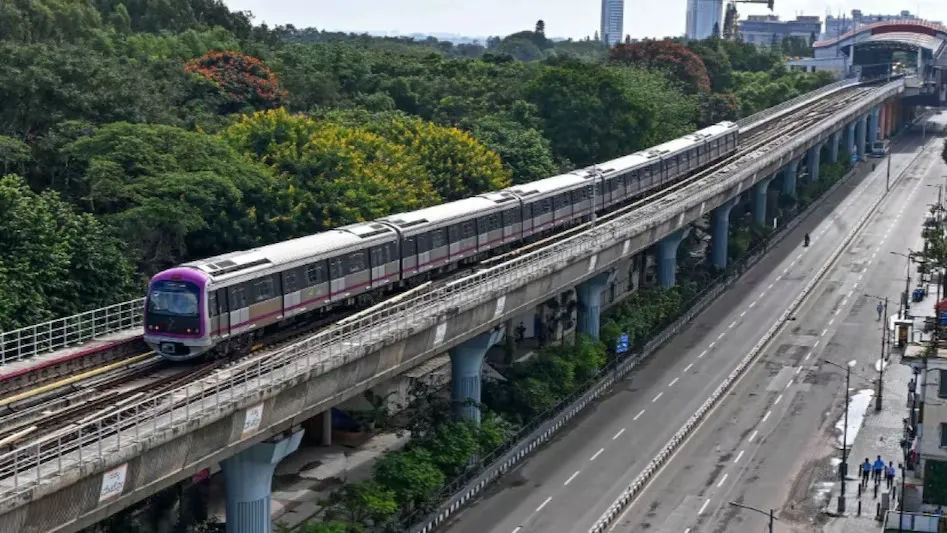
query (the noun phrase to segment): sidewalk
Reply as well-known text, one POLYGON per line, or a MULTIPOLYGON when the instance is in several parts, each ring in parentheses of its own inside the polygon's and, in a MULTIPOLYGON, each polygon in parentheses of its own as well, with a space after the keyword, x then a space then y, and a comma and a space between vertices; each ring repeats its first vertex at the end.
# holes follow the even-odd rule
MULTIPOLYGON (((908 385, 913 375, 910 365, 899 364, 900 356, 898 350, 894 349, 885 368, 882 411, 874 411, 874 392, 863 385, 853 385, 853 393, 849 416, 849 442, 851 447, 846 488, 846 513, 842 516, 836 516, 837 500, 841 487, 837 481, 832 484, 831 496, 825 508, 826 514, 834 517, 824 526, 825 533, 858 533, 881 530, 881 522, 875 520, 877 506, 888 491, 882 479, 876 498, 872 480, 859 496, 858 490, 860 481, 860 465, 866 457, 873 462, 879 454, 885 462, 893 461, 897 471, 894 485, 899 492, 902 473, 903 452, 900 445, 904 426, 903 419, 909 415, 907 405, 908 385), (860 392, 871 400, 867 402, 855 400, 860 397, 860 392), (861 502, 861 514, 858 515, 858 503, 861 502)), ((935 295, 929 294, 922 301, 912 305, 912 314, 919 317, 934 314, 935 295)), ((897 504, 890 499, 888 506, 893 510, 897 504)), ((833 461, 838 464, 840 458, 833 461)))

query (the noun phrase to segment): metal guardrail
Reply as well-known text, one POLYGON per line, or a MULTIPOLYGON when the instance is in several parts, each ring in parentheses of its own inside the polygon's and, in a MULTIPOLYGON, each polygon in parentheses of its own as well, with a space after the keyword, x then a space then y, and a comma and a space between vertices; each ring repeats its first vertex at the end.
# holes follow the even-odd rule
MULTIPOLYGON (((62 348, 106 334, 129 328, 141 326, 143 298, 133 300, 38 324, 6 332, 0 332, 0 365, 62 348)), ((859 84, 858 80, 848 79, 827 85, 737 121, 738 126, 742 129, 768 120, 808 100, 816 99, 843 88, 859 84)))
POLYGON ((779 114, 810 100, 816 99, 838 90, 852 86, 857 85, 862 82, 856 79, 846 79, 829 84, 776 105, 744 118, 737 120, 737 124, 741 130, 753 125, 759 124, 779 114))
POLYGON ((142 326, 143 304, 144 298, 136 299, 77 314, 5 332, 0 332, 0 365, 9 363, 83 342, 103 335, 142 326))
MULTIPOLYGON (((81 444, 77 451, 74 443, 52 437, 45 438, 0 455, 0 504, 40 483, 44 478, 61 476, 65 469, 94 461, 99 465, 121 461, 123 447, 137 446, 144 434, 172 433, 176 429, 199 420, 217 420, 264 397, 269 397, 310 374, 322 374, 356 360, 384 345, 429 328, 435 331, 433 349, 446 348, 464 336, 446 337, 446 318, 495 299, 567 265, 587 258, 675 218, 682 220, 687 211, 730 190, 768 164, 764 157, 767 152, 755 152, 744 157, 745 165, 737 170, 736 163, 724 169, 714 183, 698 183, 627 214, 554 244, 384 308, 347 323, 329 327, 310 337, 275 352, 248 358, 214 374, 158 396, 125 405, 105 415, 90 418, 68 429, 81 435, 81 444)), ((813 131, 818 135, 857 114, 850 109, 813 131)), ((798 135, 773 141, 790 150, 803 146, 808 140, 798 135)), ((880 89, 885 92, 901 87, 899 82, 880 89)))

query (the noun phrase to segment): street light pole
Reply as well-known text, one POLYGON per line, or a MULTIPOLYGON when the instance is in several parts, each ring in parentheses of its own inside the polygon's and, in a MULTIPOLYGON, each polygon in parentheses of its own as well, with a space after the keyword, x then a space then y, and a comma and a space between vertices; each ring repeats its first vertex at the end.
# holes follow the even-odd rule
POLYGON ((875 410, 880 412, 882 410, 883 380, 885 360, 885 348, 887 329, 887 323, 888 297, 883 298, 866 294, 865 295, 879 300, 883 300, 883 308, 884 316, 882 324, 880 354, 878 364, 878 378, 875 405, 875 410))
POLYGON ((730 501, 729 504, 733 506, 750 510, 754 511, 768 517, 769 520, 768 525, 769 529, 769 533, 773 533, 773 528, 775 519, 774 516, 774 510, 770 509, 768 512, 754 507, 742 504, 736 502, 730 501))
POLYGON ((845 370, 846 374, 845 397, 845 406, 843 432, 841 475, 841 486, 840 495, 837 502, 837 511, 840 516, 845 513, 845 498, 846 480, 848 468, 847 457, 848 459, 847 448, 847 433, 849 405, 850 375, 851 368, 856 362, 853 360, 848 362, 845 367, 828 360, 824 360, 824 362, 841 369, 845 370))

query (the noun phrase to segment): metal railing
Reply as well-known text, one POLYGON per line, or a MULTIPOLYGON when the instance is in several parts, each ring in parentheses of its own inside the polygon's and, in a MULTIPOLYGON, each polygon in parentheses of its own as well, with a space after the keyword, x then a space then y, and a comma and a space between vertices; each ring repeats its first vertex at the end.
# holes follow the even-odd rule
POLYGON ((85 312, 5 332, 0 332, 0 365, 9 363, 83 342, 104 335, 127 329, 142 326, 143 298, 128 301, 85 312))
MULTIPOLYGON (((80 441, 45 438, 0 455, 0 502, 30 488, 47 476, 60 476, 65 468, 72 468, 90 461, 112 464, 122 461, 122 448, 138 444, 146 433, 152 446, 161 441, 155 434, 172 435, 175 429, 196 420, 216 420, 277 393, 287 386, 340 367, 382 347, 430 328, 435 332, 428 350, 445 349, 465 335, 447 338, 446 318, 493 300, 531 282, 676 218, 682 222, 686 212, 717 196, 723 195, 768 164, 765 150, 744 156, 746 164, 741 168, 735 163, 715 176, 625 215, 551 245, 371 313, 345 324, 332 326, 276 352, 248 358, 214 374, 158 396, 122 406, 107 414, 90 418, 64 431, 81 435, 80 441)), ((849 110, 813 129, 816 136, 857 114, 849 110)), ((808 143, 806 136, 796 135, 773 141, 787 149, 795 149, 808 143)), ((874 93, 876 98, 898 87, 891 84, 874 93)))
POLYGON ((777 115, 787 111, 808 101, 820 98, 832 92, 862 83, 856 79, 846 79, 829 84, 786 101, 772 107, 766 109, 744 118, 737 120, 737 124, 741 130, 760 123, 767 121, 777 115))

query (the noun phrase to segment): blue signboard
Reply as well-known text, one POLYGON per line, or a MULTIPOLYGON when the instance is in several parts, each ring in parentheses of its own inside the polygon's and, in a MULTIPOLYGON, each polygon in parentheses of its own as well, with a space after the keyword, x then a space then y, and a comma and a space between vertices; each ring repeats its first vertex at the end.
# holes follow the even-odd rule
POLYGON ((629 348, 629 339, 627 333, 623 333, 619 335, 616 344, 615 353, 618 354, 626 353, 629 348))

